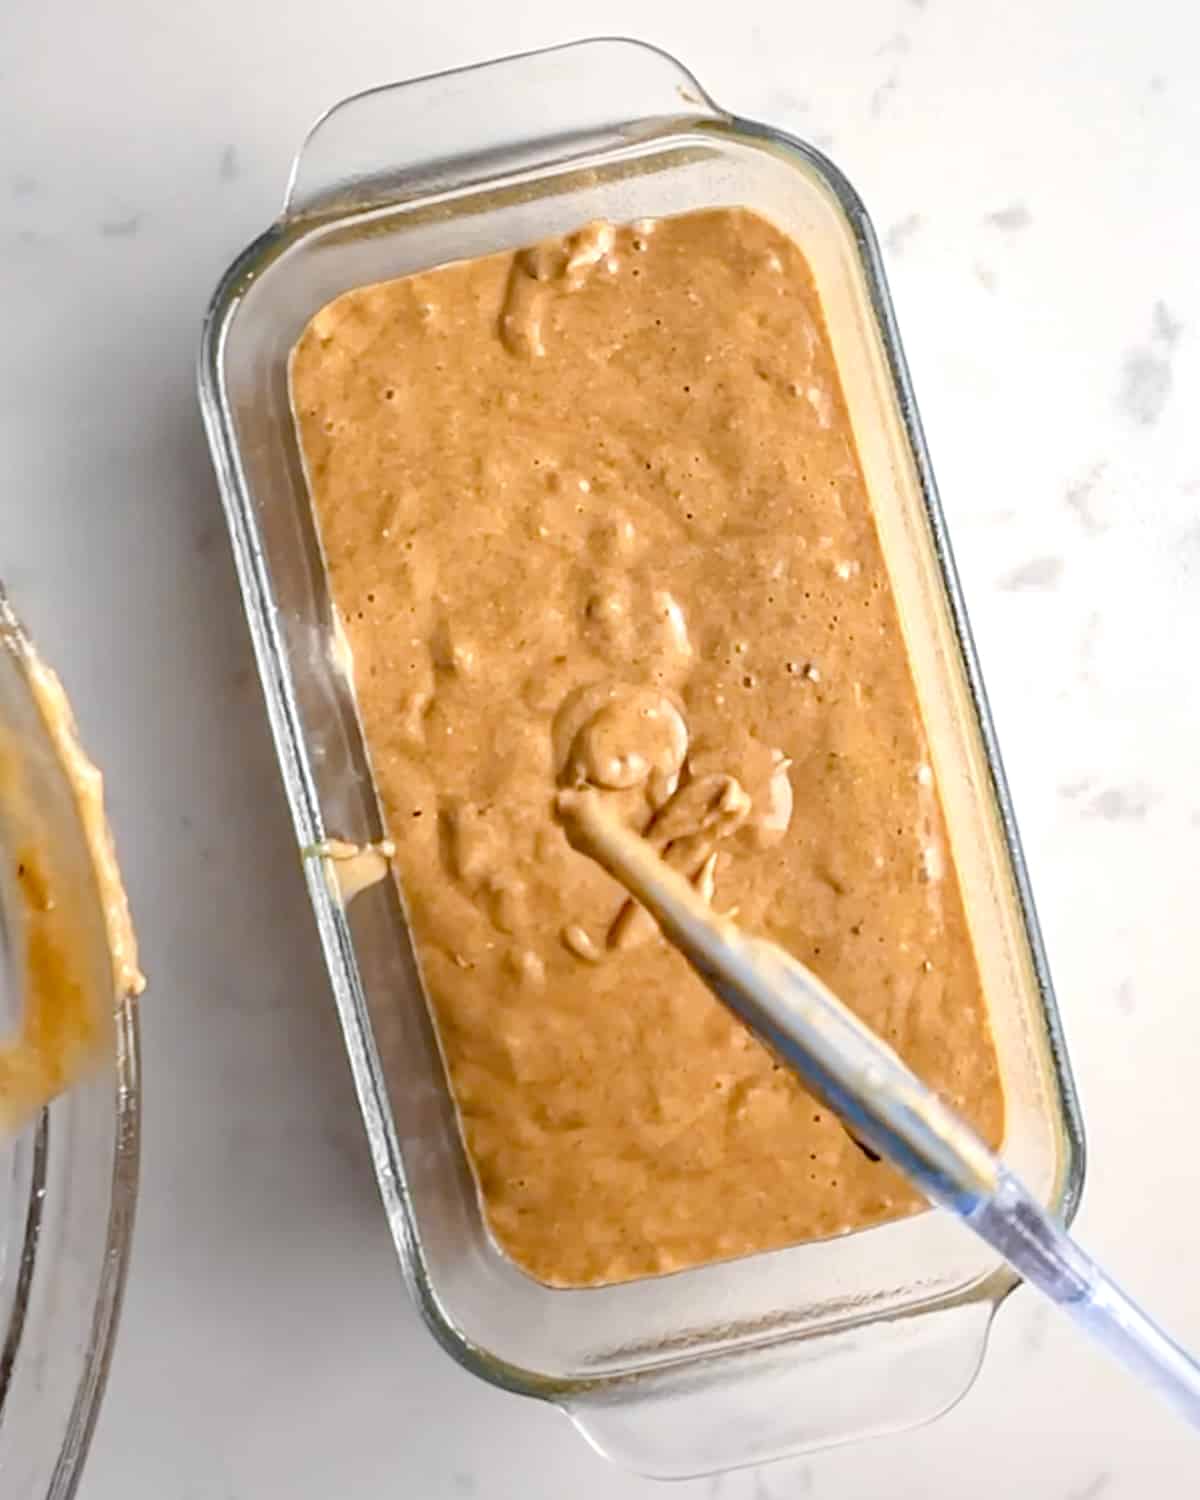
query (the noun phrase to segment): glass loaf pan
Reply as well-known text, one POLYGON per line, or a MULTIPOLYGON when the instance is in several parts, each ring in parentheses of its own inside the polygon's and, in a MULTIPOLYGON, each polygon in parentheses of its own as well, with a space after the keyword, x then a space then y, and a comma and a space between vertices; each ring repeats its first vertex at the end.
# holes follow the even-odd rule
MULTIPOLYGON (((1069 1219, 1081 1191, 1083 1150, 1079 1117, 1016 834, 875 240, 862 206, 838 171, 808 145, 720 110, 681 66, 658 50, 630 41, 597 39, 372 91, 338 105, 315 126, 294 165, 282 217, 234 263, 216 291, 203 332, 199 389, 299 847, 333 836, 365 843, 383 834, 350 683, 343 669, 288 402, 286 357, 311 316, 344 290, 450 261, 523 245, 600 217, 623 221, 719 206, 748 206, 773 221, 804 249, 820 291, 918 689, 989 1004, 1007 1100, 1006 1156, 1042 1199, 1069 1219)), ((969 1387, 981 1360, 990 1319, 1015 1278, 956 1224, 932 1213, 835 1239, 626 1285, 554 1291, 521 1274, 493 1245, 482 1220, 397 892, 385 881, 342 907, 318 859, 305 867, 387 1215, 412 1291, 438 1341, 481 1378, 561 1405, 598 1449, 638 1471, 670 1477, 711 1472, 912 1424, 945 1409, 969 1387)))

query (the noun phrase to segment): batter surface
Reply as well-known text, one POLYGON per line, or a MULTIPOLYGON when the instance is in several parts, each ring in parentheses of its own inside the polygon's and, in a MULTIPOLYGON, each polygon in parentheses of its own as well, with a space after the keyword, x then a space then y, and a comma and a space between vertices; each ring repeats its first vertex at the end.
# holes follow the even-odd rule
POLYGON ((910 1213, 920 1200, 890 1168, 874 1162, 715 1001, 611 879, 568 845, 552 809, 558 787, 593 785, 718 907, 794 951, 997 1144, 1004 1106, 981 989, 903 643, 814 282, 798 247, 748 211, 720 210, 628 226, 590 225, 565 239, 352 291, 318 312, 291 356, 292 396, 316 514, 380 796, 488 1223, 501 1248, 539 1280, 568 1287, 621 1280, 822 1237, 910 1213))

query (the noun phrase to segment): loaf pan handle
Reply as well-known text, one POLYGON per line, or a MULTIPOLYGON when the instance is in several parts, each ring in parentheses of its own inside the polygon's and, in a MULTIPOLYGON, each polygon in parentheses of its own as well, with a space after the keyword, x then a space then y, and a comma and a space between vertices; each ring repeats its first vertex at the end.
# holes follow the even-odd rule
POLYGON ((649 138, 682 121, 726 118, 687 70, 667 54, 647 44, 625 39, 600 37, 369 90, 338 103, 314 124, 293 164, 284 206, 285 220, 376 207, 455 186, 509 176, 524 166, 582 157, 598 149, 649 138))
POLYGON ((985 1294, 926 1314, 844 1329, 810 1339, 783 1343, 614 1387, 602 1388, 566 1403, 566 1411, 591 1446, 620 1466, 659 1480, 691 1478, 799 1455, 850 1440, 907 1429, 935 1418, 967 1394, 980 1368, 997 1297, 985 1294))

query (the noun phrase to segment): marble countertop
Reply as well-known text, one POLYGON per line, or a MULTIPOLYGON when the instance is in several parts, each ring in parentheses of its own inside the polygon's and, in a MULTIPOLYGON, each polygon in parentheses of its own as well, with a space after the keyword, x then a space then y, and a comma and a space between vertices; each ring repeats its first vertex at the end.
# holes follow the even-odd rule
MULTIPOLYGON (((1200 398, 1197 16, 1171 0, 1015 0, 1004 6, 931 0, 863 0, 824 9, 764 1, 735 10, 613 0, 595 15, 538 0, 507 7, 217 0, 206 6, 43 0, 0 18, 0 516, 0 574, 73 693, 87 739, 103 765, 153 986, 144 1003, 146 1138, 136 1251, 113 1375, 81 1493, 83 1500, 371 1500, 382 1495, 491 1500, 640 1500, 663 1492, 593 1457, 558 1412, 482 1386, 436 1350, 407 1300, 380 1209, 284 808, 194 393, 193 360, 205 301, 227 261, 275 215, 294 147, 321 108, 360 87, 598 31, 641 35, 677 53, 723 104, 812 138, 836 159, 862 192, 885 241, 894 293, 1013 785, 1089 1128, 1091 1168, 1079 1233, 1193 1347, 1200 1346, 1198 1170, 1189 1108, 1200 1063, 1200 925, 1195 918, 1200 832, 1200 455, 1194 406, 1200 398)), ((1138 1500, 1200 1491, 1200 1446, 1182 1425, 1022 1290, 1000 1312, 982 1377, 956 1410, 926 1429, 760 1470, 678 1486, 680 1500, 878 1500, 1138 1500)))

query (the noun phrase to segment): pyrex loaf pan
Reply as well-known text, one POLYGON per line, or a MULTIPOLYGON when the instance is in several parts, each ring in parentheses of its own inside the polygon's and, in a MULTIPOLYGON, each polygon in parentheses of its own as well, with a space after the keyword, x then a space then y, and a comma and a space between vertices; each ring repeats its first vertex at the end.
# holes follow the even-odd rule
MULTIPOLYGON (((346 289, 449 261, 526 244, 597 218, 627 220, 737 204, 759 211, 796 239, 810 261, 822 298, 918 688, 992 1020, 1007 1099, 1006 1156, 1044 1202, 1069 1217, 1081 1190, 1082 1148, 1078 1116, 1009 806, 874 238, 861 205, 834 167, 805 144, 720 111, 680 65, 646 45, 592 41, 374 91, 342 103, 317 125, 297 159, 281 219, 239 258, 218 288, 205 326, 200 371, 201 396, 299 846, 330 836, 366 843, 383 835, 350 682, 343 669, 288 402, 285 361, 312 314, 346 289)), ((522 1274, 493 1246, 482 1221, 396 890, 386 881, 342 907, 318 860, 306 871, 386 1209, 411 1286, 433 1332, 455 1357, 486 1380, 561 1404, 599 1449, 641 1471, 674 1476, 717 1470, 920 1421, 947 1407, 969 1386, 982 1355, 989 1320, 1014 1278, 955 1224, 931 1213, 837 1239, 619 1286, 553 1291, 522 1274)))

